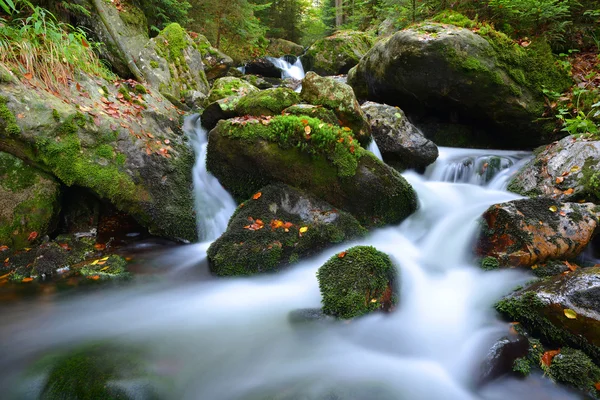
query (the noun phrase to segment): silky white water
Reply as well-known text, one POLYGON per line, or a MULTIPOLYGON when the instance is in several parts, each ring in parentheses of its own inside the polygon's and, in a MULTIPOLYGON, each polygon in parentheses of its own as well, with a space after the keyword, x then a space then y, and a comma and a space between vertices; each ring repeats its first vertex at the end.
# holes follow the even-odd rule
MULTIPOLYGON (((471 184, 433 181, 413 173, 405 173, 418 194, 421 208, 400 225, 376 230, 365 239, 332 248, 313 258, 305 260, 276 275, 197 281, 168 280, 109 291, 104 290, 50 302, 24 303, 3 309, 3 322, 0 328, 0 385, 17 400, 32 398, 44 383, 43 373, 22 378, 20 371, 46 351, 65 345, 71 346, 93 340, 146 345, 166 398, 195 400, 298 399, 409 400, 499 398, 530 399, 534 391, 503 384, 475 390, 481 363, 493 342, 507 332, 507 324, 498 320, 492 306, 501 296, 529 278, 515 271, 483 271, 473 264, 470 248, 478 217, 489 205, 517 198, 511 193, 471 184), (391 256, 401 275, 399 307, 389 315, 375 314, 345 323, 290 323, 289 312, 300 309, 320 307, 316 270, 330 257, 355 244, 373 245, 391 256)), ((184 246, 158 259, 176 270, 207 267, 188 260, 203 260, 208 243, 184 246)), ((206 205, 220 210, 221 195, 203 198, 206 205)), ((219 187, 212 184, 197 187, 197 192, 219 187)), ((205 169, 197 168, 198 175, 206 174, 205 169)), ((197 182, 211 181, 200 176, 197 182)), ((131 382, 112 382, 124 386, 131 382)), ((202 211, 205 220, 212 219, 202 211)))
POLYGON ((266 58, 273 63, 276 67, 282 71, 281 79, 291 78, 297 80, 302 80, 305 76, 305 72, 301 61, 299 57, 297 57, 293 64, 289 62, 283 57, 278 58, 270 57, 266 58))

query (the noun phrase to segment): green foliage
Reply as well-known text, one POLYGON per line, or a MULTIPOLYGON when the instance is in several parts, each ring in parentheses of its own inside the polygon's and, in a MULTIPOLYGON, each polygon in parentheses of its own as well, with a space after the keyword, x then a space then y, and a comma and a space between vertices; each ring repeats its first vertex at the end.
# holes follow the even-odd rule
POLYGON ((499 262, 495 257, 489 256, 484 258, 483 258, 481 262, 481 267, 482 269, 487 271, 494 270, 499 268, 499 262))
POLYGON ((184 0, 137 0, 136 2, 138 6, 144 13, 147 19, 149 29, 151 36, 155 36, 170 23, 178 23, 182 25, 185 25, 190 22, 188 15, 191 5, 188 1, 184 0))
POLYGON ((584 352, 567 347, 563 347, 560 351, 553 359, 549 369, 550 376, 559 382, 568 384, 577 388, 584 390, 595 390, 594 384, 600 380, 600 370, 584 352))
POLYGON ((556 118, 561 122, 562 130, 576 137, 580 137, 596 139, 600 138, 600 88, 596 88, 588 89, 574 86, 569 93, 562 94, 549 90, 544 91, 545 95, 556 104, 555 108, 556 118))

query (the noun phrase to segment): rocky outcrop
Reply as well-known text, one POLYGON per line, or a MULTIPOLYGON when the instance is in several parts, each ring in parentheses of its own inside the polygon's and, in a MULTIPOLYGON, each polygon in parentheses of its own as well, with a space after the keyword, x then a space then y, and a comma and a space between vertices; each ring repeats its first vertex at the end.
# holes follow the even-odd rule
POLYGON ((509 190, 525 196, 542 196, 549 197, 562 201, 572 201, 583 200, 600 202, 600 141, 579 139, 569 136, 542 149, 538 150, 536 156, 513 177, 508 186, 509 190))
POLYGON ((322 75, 330 75, 347 74, 350 69, 358 64, 359 60, 368 52, 375 42, 375 38, 368 33, 357 31, 340 31, 331 36, 317 40, 314 44, 309 47, 304 55, 301 57, 305 70, 310 70, 322 75))
POLYGON ((235 108, 236 115, 267 116, 279 115, 285 109, 295 104, 300 102, 300 95, 292 90, 284 87, 278 87, 250 93, 240 99, 235 108))
POLYGON ((273 184, 261 189, 249 199, 242 203, 230 221, 226 232, 209 247, 208 254, 211 272, 220 276, 243 275, 277 271, 284 267, 319 251, 328 246, 355 238, 367 232, 352 216, 345 212, 337 210, 332 206, 298 190, 283 184, 273 184))
POLYGON ((372 135, 386 163, 400 170, 411 169, 422 170, 438 158, 438 150, 436 145, 425 137, 408 119, 402 110, 397 107, 371 102, 366 102, 361 107, 370 123, 372 135))
POLYGON ((388 255, 368 246, 356 246, 331 257, 317 272, 317 276, 322 297, 323 313, 343 319, 355 318, 377 310, 388 312, 392 311, 398 301, 398 293, 399 281, 398 274, 388 255))
POLYGON ((269 39, 269 44, 265 52, 270 56, 278 58, 287 55, 300 56, 304 52, 304 48, 302 46, 290 41, 283 39, 277 38, 269 39))
POLYGON ((87 188, 98 197, 111 203, 120 210, 130 214, 141 224, 157 235, 175 239, 195 240, 197 236, 193 205, 191 172, 194 161, 193 153, 179 126, 179 115, 173 106, 157 92, 131 81, 97 83, 98 79, 80 75, 75 83, 56 94, 19 84, 4 84, 0 86, 0 150, 9 153, 54 176, 64 185, 87 188))
POLYGON ((334 79, 321 77, 313 72, 309 72, 303 81, 301 95, 302 99, 308 103, 315 105, 323 106, 333 111, 337 116, 341 125, 346 127, 352 130, 356 138, 365 146, 370 142, 371 138, 370 126, 357 100, 351 87, 334 79))
POLYGON ((19 250, 26 247, 30 247, 36 241, 53 232, 57 225, 60 208, 61 189, 59 183, 50 176, 26 164, 21 160, 9 154, 0 152, 0 248, 8 247, 15 250, 19 250))
POLYGON ((208 101, 211 103, 231 96, 238 97, 242 97, 250 93, 258 91, 259 89, 253 85, 242 79, 233 77, 225 77, 216 80, 213 85, 208 95, 208 101))
POLYGON ((243 117, 222 121, 210 132, 207 154, 207 167, 230 193, 240 201, 246 200, 262 187, 274 182, 283 182, 303 190, 351 214, 366 226, 380 225, 400 222, 416 209, 416 196, 412 188, 396 171, 384 164, 360 146, 349 131, 308 116, 278 116, 260 118, 243 117))
POLYGON ((521 266, 526 267, 554 259, 566 260, 577 256, 587 245, 597 230, 600 207, 590 203, 581 204, 575 203, 560 203, 555 200, 544 198, 511 201, 491 206, 482 216, 482 228, 475 246, 475 253, 482 257, 492 257, 498 261, 499 266, 521 266))
POLYGON ((250 74, 259 75, 263 77, 277 78, 281 78, 281 70, 267 57, 265 58, 261 58, 250 61, 245 64, 244 71, 245 74, 250 74))
POLYGON ((357 97, 399 106, 417 123, 434 117, 452 125, 463 124, 487 129, 487 136, 480 145, 507 148, 525 148, 551 142, 555 137, 553 119, 540 120, 545 109, 542 87, 560 92, 570 85, 570 80, 557 65, 548 46, 541 44, 533 44, 526 49, 487 26, 483 27, 476 33, 468 29, 437 23, 424 23, 398 32, 375 45, 349 74, 348 82, 357 93, 357 97))
POLYGON ((193 40, 197 49, 202 56, 202 59, 207 80, 211 81, 226 76, 228 72, 233 65, 233 59, 219 50, 213 47, 205 36, 195 33, 190 33, 190 36, 193 40))
POLYGON ((337 117, 333 111, 329 109, 322 106, 316 106, 308 104, 296 104, 292 106, 287 108, 283 112, 284 114, 293 115, 304 115, 319 119, 326 123, 334 125, 338 125, 339 121, 337 117))
POLYGON ((556 346, 570 346, 582 350, 593 358, 595 362, 600 362, 600 266, 589 268, 578 268, 574 271, 537 282, 508 296, 495 306, 498 310, 512 321, 518 321, 529 331, 547 343, 556 346))

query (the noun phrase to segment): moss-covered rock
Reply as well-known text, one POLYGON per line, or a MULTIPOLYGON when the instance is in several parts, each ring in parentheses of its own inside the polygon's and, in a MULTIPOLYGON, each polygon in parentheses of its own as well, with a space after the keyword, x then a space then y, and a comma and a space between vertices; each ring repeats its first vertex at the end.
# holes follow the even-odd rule
POLYGON ((590 358, 582 351, 566 347, 560 349, 560 353, 553 358, 549 370, 550 376, 558 382, 566 384, 582 390, 596 392, 595 384, 600 381, 600 368, 594 364, 590 358))
POLYGON ((279 84, 278 78, 272 78, 268 80, 262 77, 255 75, 244 75, 240 78, 246 81, 252 85, 262 90, 265 89, 269 89, 274 87, 273 81, 276 81, 277 84, 279 84))
POLYGON ((390 312, 398 302, 398 292, 399 282, 396 270, 389 257, 385 254, 369 246, 355 246, 330 258, 318 271, 317 276, 322 297, 323 313, 345 319, 355 318, 377 310, 390 312))
POLYGON ((300 95, 292 90, 287 88, 279 87, 250 93, 240 99, 236 106, 236 112, 238 115, 265 116, 270 116, 279 115, 285 109, 295 104, 300 102, 300 95))
POLYGON ((59 183, 50 176, 26 164, 21 160, 9 154, 0 152, 0 246, 7 246, 15 250, 19 250, 25 247, 30 247, 35 238, 41 238, 50 233, 56 228, 60 206, 61 191, 59 183), (29 238, 33 234, 35 232, 35 237, 29 238))
POLYGON ((502 266, 518 266, 527 267, 550 260, 564 260, 574 258, 585 248, 597 231, 599 212, 595 204, 562 203, 545 198, 519 200, 493 205, 482 216, 480 233, 475 245, 475 253, 482 257, 493 257, 502 266))
POLYGON ((331 75, 346 74, 353 66, 357 65, 359 61, 371 48, 375 42, 375 38, 371 35, 367 33, 358 31, 340 31, 331 36, 317 40, 314 44, 310 46, 306 52, 301 58, 306 70, 311 70, 321 75, 331 75))
POLYGON ((99 79, 80 75, 72 86, 64 87, 60 93, 53 94, 18 84, 0 85, 0 96, 6 99, 5 105, 10 114, 25 116, 15 120, 20 132, 16 136, 4 117, 0 114, 0 151, 8 152, 46 172, 50 173, 66 186, 77 186, 89 189, 97 197, 111 202, 116 208, 129 214, 154 234, 175 239, 195 240, 197 234, 193 208, 192 183, 193 152, 182 133, 177 111, 159 94, 146 87, 147 94, 136 93, 135 85, 126 89, 135 102, 128 102, 112 83, 106 82, 97 83, 99 79))
POLYGON ((285 266, 317 252, 328 246, 358 237, 367 232, 354 217, 345 212, 336 210, 333 206, 289 186, 279 183, 264 187, 251 198, 242 203, 230 221, 226 232, 209 247, 208 254, 211 271, 219 276, 244 275, 277 271, 285 266))
POLYGON ((596 362, 600 362, 600 315, 598 311, 600 307, 600 268, 595 266, 590 268, 579 268, 565 275, 560 275, 539 281, 510 295, 497 303, 496 309, 511 321, 517 321, 532 334, 551 346, 557 347, 568 346, 582 350, 596 362))
POLYGON ((437 159, 439 153, 436 145, 425 137, 408 119, 402 110, 397 107, 371 102, 365 102, 361 107, 370 123, 372 135, 386 163, 400 170, 411 169, 422 170, 437 159))
POLYGON ((259 91, 259 89, 246 81, 242 79, 233 77, 225 77, 216 80, 213 84, 208 96, 208 101, 211 103, 231 96, 242 97, 250 93, 259 91))
POLYGON ((266 53, 270 56, 278 58, 287 55, 300 56, 304 52, 304 48, 300 45, 290 41, 284 39, 278 38, 269 38, 269 44, 267 48, 266 53))
POLYGON ((319 119, 328 124, 337 125, 339 124, 339 120, 333 111, 329 109, 322 106, 316 106, 308 104, 296 104, 292 106, 287 108, 283 112, 283 114, 293 115, 300 116, 304 115, 319 119))
POLYGON ((369 226, 400 222, 417 208, 416 196, 412 188, 396 171, 384 164, 360 146, 348 131, 310 117, 286 116, 259 118, 238 118, 220 122, 209 134, 207 167, 233 196, 240 201, 247 199, 262 187, 274 182, 282 182, 302 189, 355 216, 362 225, 369 226))
POLYGON ((353 131, 356 138, 365 146, 371 141, 371 129, 366 117, 357 100, 351 87, 334 79, 321 77, 313 72, 309 72, 303 81, 302 86, 301 96, 303 100, 313 105, 323 106, 334 111, 342 125, 348 127, 353 131))
POLYGON ((205 69, 206 78, 210 81, 226 76, 228 72, 233 65, 233 59, 219 50, 213 47, 205 36, 195 33, 190 33, 190 36, 196 45, 197 50, 201 53, 203 62, 205 69))
POLYGON ((541 195, 555 198, 561 201, 575 201, 584 200, 600 203, 600 141, 593 141, 567 137, 557 142, 552 143, 536 151, 535 157, 520 169, 509 182, 508 189, 516 193, 526 196, 535 197, 541 195))
POLYGON ((549 47, 543 43, 533 43, 526 48, 519 45, 503 34, 495 31, 488 25, 480 25, 476 33, 469 29, 433 22, 413 26, 377 43, 348 75, 348 82, 355 90, 358 97, 399 106, 410 115, 425 119, 431 116, 444 117, 447 122, 457 122, 487 128, 489 145, 507 148, 531 147, 552 141, 556 138, 553 118, 541 119, 545 109, 543 88, 561 92, 570 85, 570 78, 557 66, 549 47))

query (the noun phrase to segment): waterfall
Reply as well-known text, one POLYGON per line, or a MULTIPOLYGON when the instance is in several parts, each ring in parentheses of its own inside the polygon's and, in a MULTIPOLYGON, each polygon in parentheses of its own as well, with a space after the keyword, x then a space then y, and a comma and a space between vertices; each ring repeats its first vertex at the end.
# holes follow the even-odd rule
POLYGON ((229 219, 235 210, 236 204, 232 197, 222 186, 217 179, 206 170, 206 160, 208 141, 206 129, 202 127, 199 115, 194 115, 186 118, 183 129, 190 139, 193 146, 196 158, 195 164, 193 170, 193 175, 196 215, 199 234, 201 241, 212 241, 216 239, 226 230, 229 219))
POLYGON ((277 68, 281 70, 281 79, 290 78, 297 80, 302 80, 305 76, 305 72, 301 61, 299 57, 296 57, 294 63, 290 63, 285 57, 276 58, 272 57, 267 57, 267 59, 273 63, 277 68))
POLYGON ((378 146, 375 140, 373 139, 372 139, 367 149, 369 151, 375 155, 379 160, 383 161, 382 155, 378 146))

